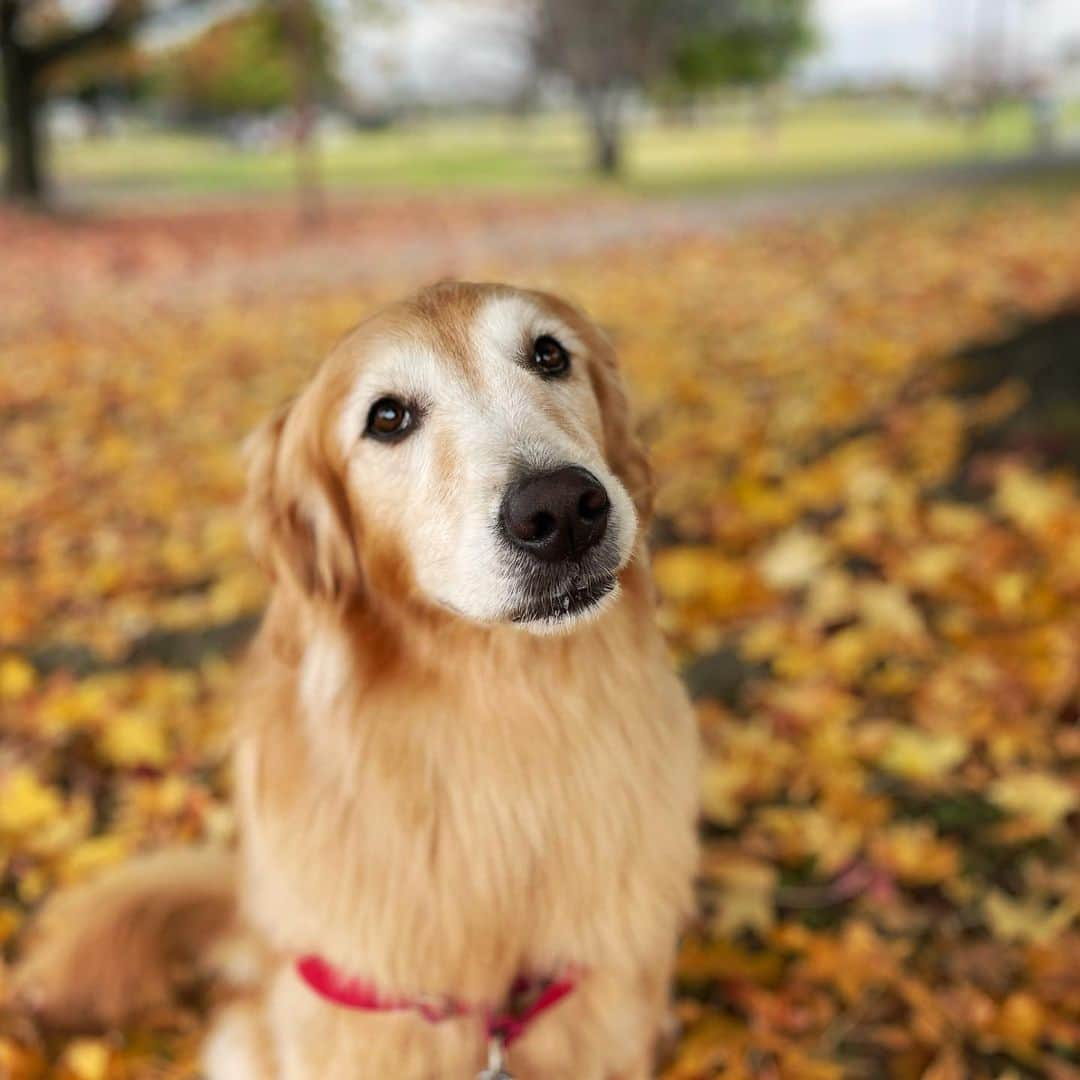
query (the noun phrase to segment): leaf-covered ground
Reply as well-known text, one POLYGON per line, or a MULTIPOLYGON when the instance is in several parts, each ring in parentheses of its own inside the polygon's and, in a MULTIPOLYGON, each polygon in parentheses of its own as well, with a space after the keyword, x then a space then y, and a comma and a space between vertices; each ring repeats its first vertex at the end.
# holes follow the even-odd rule
MULTIPOLYGON (((672 646, 696 690, 709 757, 702 780, 705 840, 698 920, 682 948, 678 1008, 684 1031, 665 1078, 1080 1078, 1080 724, 1080 498, 1054 441, 998 439, 1026 398, 1022 380, 963 397, 951 385, 955 352, 1080 303, 1080 199, 1034 200, 1016 194, 974 201, 958 198, 609 252, 531 272, 526 279, 576 296, 614 332, 624 357, 662 481, 656 564, 672 646)), ((265 595, 244 548, 238 507, 240 439, 275 403, 295 389, 337 335, 408 281, 308 295, 224 295, 186 316, 129 295, 106 260, 97 299, 65 304, 61 283, 66 240, 58 232, 44 249, 57 278, 40 274, 0 314, 0 940, 9 961, 28 916, 49 892, 152 846, 232 833, 225 754, 235 654, 265 595)), ((9 1000, 0 963, 0 1077, 191 1078, 199 1015, 177 1011, 151 1030, 57 1040, 43 1035, 9 1000)), ((522 281, 510 266, 469 269, 522 281)))

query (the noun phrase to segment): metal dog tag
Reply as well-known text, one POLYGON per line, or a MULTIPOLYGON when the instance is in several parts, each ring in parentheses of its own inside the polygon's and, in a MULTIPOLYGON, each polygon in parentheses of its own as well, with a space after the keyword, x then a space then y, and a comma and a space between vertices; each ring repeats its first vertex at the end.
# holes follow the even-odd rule
POLYGON ((477 1080, 513 1080, 513 1076, 504 1068, 504 1050, 501 1038, 493 1037, 489 1040, 488 1049, 488 1064, 477 1076, 477 1080))

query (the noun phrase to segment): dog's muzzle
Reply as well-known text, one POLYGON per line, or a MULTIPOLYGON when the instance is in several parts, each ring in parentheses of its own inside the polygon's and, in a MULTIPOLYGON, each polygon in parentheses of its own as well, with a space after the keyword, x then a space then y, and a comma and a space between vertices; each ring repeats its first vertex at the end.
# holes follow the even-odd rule
POLYGON ((565 466, 548 472, 529 474, 510 484, 500 508, 500 525, 504 541, 513 554, 521 601, 510 617, 512 622, 553 626, 595 608, 615 589, 619 559, 617 545, 611 525, 612 509, 608 492, 594 474, 579 466, 565 466))

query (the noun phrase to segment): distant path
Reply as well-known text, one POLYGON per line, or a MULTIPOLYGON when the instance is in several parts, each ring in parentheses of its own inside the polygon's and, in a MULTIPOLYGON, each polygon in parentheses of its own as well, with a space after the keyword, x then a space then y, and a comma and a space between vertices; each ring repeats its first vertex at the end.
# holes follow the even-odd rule
POLYGON ((580 256, 614 247, 687 235, 722 234, 736 228, 765 221, 806 218, 816 212, 851 209, 896 201, 936 191, 986 187, 1010 181, 1052 176, 1080 169, 1080 150, 1048 159, 999 160, 880 176, 833 178, 762 190, 670 198, 617 198, 602 202, 567 195, 567 209, 521 220, 510 217, 467 229, 404 237, 392 244, 375 248, 359 239, 341 243, 319 236, 293 250, 237 267, 222 267, 219 274, 189 285, 198 297, 205 288, 219 294, 233 286, 258 290, 300 292, 383 279, 432 278, 505 263, 523 267, 558 258, 580 256))
POLYGON ((112 211, 71 219, 38 219, 0 213, 0 246, 7 251, 0 272, 0 290, 33 300, 0 313, 0 338, 31 328, 40 317, 81 316, 108 306, 121 290, 124 302, 190 312, 233 295, 299 295, 383 280, 403 283, 481 272, 489 267, 510 266, 521 270, 557 259, 688 235, 714 235, 759 222, 807 218, 813 214, 893 202, 929 193, 1065 175, 1080 168, 1080 148, 1047 160, 1000 160, 885 175, 831 178, 765 189, 675 197, 588 194, 419 196, 332 202, 328 225, 308 233, 298 230, 289 200, 201 206, 155 206, 112 211))

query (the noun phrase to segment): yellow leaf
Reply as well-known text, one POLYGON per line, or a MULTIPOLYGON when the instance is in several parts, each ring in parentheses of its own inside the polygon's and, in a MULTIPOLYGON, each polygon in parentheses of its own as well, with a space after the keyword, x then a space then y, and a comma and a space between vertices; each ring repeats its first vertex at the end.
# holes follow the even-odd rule
POLYGON ((37 902, 44 894, 49 884, 48 880, 40 868, 36 867, 25 872, 19 877, 17 885, 17 896, 25 905, 31 905, 37 902))
MULTIPOLYGON (((820 659, 808 666, 807 675, 820 666, 845 681, 856 680, 873 659, 873 643, 868 633, 861 627, 853 626, 831 636, 820 650, 820 659)), ((790 666, 785 664, 785 669, 790 670, 790 666)))
POLYGON ((689 937, 681 945, 677 960, 677 970, 682 977, 690 981, 739 978, 763 985, 775 985, 783 971, 783 960, 779 954, 770 950, 746 950, 731 942, 722 940, 708 941, 689 937))
POLYGON ((4 944, 11 939, 22 923, 22 914, 16 906, 4 904, 0 908, 0 945, 4 944))
POLYGON ((945 776, 964 760, 968 752, 968 745, 962 737, 954 733, 932 733, 914 729, 898 729, 893 732, 880 757, 879 764, 887 771, 908 780, 917 781, 937 780, 945 776))
POLYGON ((928 517, 932 530, 943 538, 967 542, 973 539, 985 526, 985 520, 977 509, 957 503, 936 503, 929 509, 928 517))
POLYGON ((907 561, 903 568, 906 577, 913 585, 925 589, 935 590, 941 588, 954 573, 964 563, 964 550, 960 546, 941 543, 931 543, 915 549, 907 557, 907 561))
POLYGON ((104 595, 113 591, 122 583, 128 571, 128 566, 119 558, 106 557, 98 560, 88 568, 85 578, 85 585, 94 592, 100 595, 104 595))
POLYGON ((746 781, 745 771, 729 763, 720 761, 709 761, 705 766, 702 779, 702 808, 706 818, 719 824, 733 824, 739 817, 743 809, 738 796, 746 781))
POLYGON ((926 638, 926 628, 922 616, 912 602, 906 590, 894 583, 866 583, 859 588, 858 599, 860 612, 866 624, 901 638, 920 640, 926 638))
POLYGON ((1001 511, 1023 529, 1035 533, 1041 533, 1050 527, 1056 517, 1069 507, 1069 491, 1068 486, 1020 468, 1012 468, 1005 471, 1001 477, 995 495, 995 503, 1001 511))
POLYGON ((858 848, 861 838, 860 829, 850 823, 833 821, 817 808, 798 806, 783 807, 775 806, 761 809, 757 815, 759 822, 773 844, 776 858, 786 862, 794 862, 813 856, 823 871, 827 873, 835 871, 851 858, 858 848))
POLYGON ((14 700, 23 697, 33 688, 37 681, 37 676, 32 666, 22 658, 14 655, 7 655, 0 659, 0 699, 14 700))
POLYGON ((733 858, 713 868, 712 878, 719 886, 719 910, 714 923, 716 933, 723 937, 729 937, 742 930, 754 930, 764 934, 773 928, 776 915, 774 899, 778 875, 774 866, 747 858, 733 858))
POLYGON ((1008 616, 1016 616, 1022 614, 1025 600, 1030 588, 1030 576, 1026 573, 1019 571, 1000 574, 992 580, 991 589, 996 605, 1002 614, 1008 616))
POLYGON ((110 1050, 106 1043, 98 1039, 83 1038, 76 1040, 69 1044, 63 1056, 63 1062, 78 1080, 103 1080, 107 1077, 110 1058, 110 1050))
POLYGON ((1055 907, 1049 908, 1037 897, 1023 900, 1015 900, 999 890, 991 890, 984 902, 984 914, 993 933, 999 940, 1041 943, 1049 941, 1065 930, 1080 911, 1080 900, 1064 900, 1055 907))
POLYGON ((929 885, 950 879, 958 873, 960 864, 958 851, 954 846, 939 839, 930 825, 923 823, 906 823, 889 826, 872 837, 871 850, 875 861, 888 868, 891 873, 903 883, 915 885, 929 885))
POLYGON ((751 582, 746 566, 738 560, 729 560, 710 548, 686 546, 673 548, 658 554, 654 562, 654 569, 660 591, 665 598, 675 603, 704 605, 713 614, 724 614, 739 610, 746 600, 751 582))
MULTIPOLYGON (((697 1080, 701 1077, 726 1077, 730 1075, 724 1067, 725 1063, 737 1055, 740 1039, 744 1038, 744 1028, 735 1020, 722 1014, 708 1014, 689 1031, 680 1043, 676 1060, 664 1074, 663 1080, 697 1080)), ((741 1080, 745 1073, 736 1073, 734 1080, 741 1080)))
POLYGON ((966 1080, 967 1072, 962 1053, 956 1045, 950 1044, 944 1048, 922 1075, 922 1080, 966 1080))
POLYGON ((1011 1050, 1018 1051, 1032 1050, 1041 1037, 1046 1026, 1046 1014, 1041 1002, 1030 993, 1020 991, 1010 994, 1001 1007, 995 1027, 996 1032, 1011 1050))
POLYGON ((166 764, 169 756, 169 745, 164 731, 159 721, 148 715, 133 712, 120 714, 109 721, 101 738, 101 748, 105 757, 114 764, 125 767, 145 765, 161 767, 166 764))
POLYGON ((66 882, 73 882, 93 876, 102 870, 121 861, 129 854, 130 846, 126 838, 113 834, 108 834, 88 840, 77 847, 61 862, 59 876, 66 882))
POLYGON ((27 768, 19 768, 11 772, 0 787, 0 832, 16 836, 24 836, 50 823, 60 812, 62 804, 59 794, 53 789, 41 783, 33 771, 27 768))
POLYGON ((759 560, 759 569, 765 582, 776 589, 790 589, 809 585, 826 563, 829 552, 827 544, 817 535, 804 529, 797 528, 784 533, 768 548, 759 560))
POLYGON ((44 1075, 45 1064, 40 1050, 29 1047, 7 1036, 0 1036, 0 1076, 7 1080, 37 1080, 44 1075))
POLYGON ((1003 810, 1035 824, 1041 832, 1048 833, 1058 826, 1077 805, 1077 794, 1073 787, 1058 777, 1044 773, 1028 772, 1002 777, 991 784, 988 791, 990 801, 1003 810))
POLYGON ((56 736, 90 724, 110 710, 110 691, 100 678, 90 678, 69 686, 62 686, 54 689, 45 699, 39 712, 43 732, 50 736, 56 736))
POLYGON ((904 951, 903 944, 887 942, 870 924, 857 920, 847 922, 837 936, 812 935, 808 938, 806 955, 800 967, 803 973, 815 981, 834 984, 849 1003, 864 998, 868 988, 894 979, 904 951))

